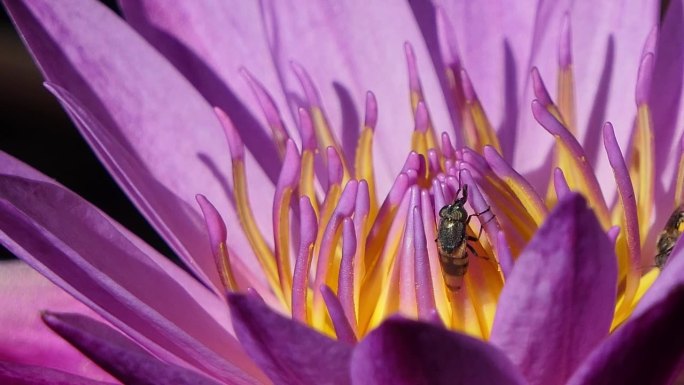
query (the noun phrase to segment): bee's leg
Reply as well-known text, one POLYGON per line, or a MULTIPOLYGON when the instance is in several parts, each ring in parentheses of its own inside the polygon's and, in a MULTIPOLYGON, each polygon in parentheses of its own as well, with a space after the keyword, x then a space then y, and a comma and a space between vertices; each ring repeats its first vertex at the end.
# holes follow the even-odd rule
MULTIPOLYGON (((492 259, 487 256, 483 256, 479 255, 473 246, 468 243, 466 243, 466 245, 467 249, 471 252, 473 256, 483 259, 496 265, 498 271, 500 269, 500 265, 497 261, 492 259)), ((468 236, 467 239, 470 240, 476 241, 475 237, 471 236, 468 236)))

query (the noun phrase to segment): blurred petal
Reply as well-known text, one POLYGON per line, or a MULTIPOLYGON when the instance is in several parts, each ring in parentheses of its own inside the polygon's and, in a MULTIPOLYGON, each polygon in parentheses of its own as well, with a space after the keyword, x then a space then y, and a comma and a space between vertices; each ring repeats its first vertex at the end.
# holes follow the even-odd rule
POLYGON ((251 296, 232 294, 228 298, 236 334, 246 351, 270 378, 276 384, 338 385, 349 384, 349 368, 352 346, 329 338, 296 321, 278 314, 269 308, 260 300, 251 296))
POLYGON ((125 384, 174 384, 181 385, 185 384, 212 385, 218 385, 218 383, 193 371, 160 361, 107 325, 81 315, 64 313, 47 313, 43 315, 43 319, 48 326, 71 343, 95 362, 125 384))
POLYGON ((351 372, 354 384, 362 385, 387 384, 399 385, 428 384, 432 385, 465 384, 492 385, 505 384, 509 385, 526 383, 521 375, 504 354, 495 347, 487 343, 462 334, 451 332, 440 326, 397 318, 386 321, 358 344, 352 357, 351 372))
MULTIPOLYGON (((186 261, 197 258, 199 267, 189 264, 200 277, 208 276, 219 287, 218 275, 209 267, 213 265, 206 240, 197 238, 197 232, 187 232, 171 227, 171 231, 188 251, 170 238, 165 223, 174 210, 181 212, 195 210, 196 220, 186 226, 202 227, 194 199, 195 194, 202 193, 213 202, 221 212, 233 213, 228 201, 230 181, 227 165, 229 161, 222 131, 211 108, 197 91, 160 55, 119 18, 101 4, 92 0, 80 1, 70 0, 57 3, 41 0, 25 1, 6 1, 5 6, 48 81, 66 90, 102 127, 107 140, 84 133, 94 150, 143 213, 186 261), (174 205, 158 212, 162 204, 149 206, 158 196, 171 197, 186 203, 186 207, 166 198, 163 203, 174 205), (139 179, 140 172, 149 177, 139 179)), ((248 245, 237 236, 234 245, 241 246, 240 253, 250 255, 248 245)), ((263 184, 261 192, 273 196, 268 184, 263 184)), ((269 216, 265 212, 262 223, 270 230, 269 216)), ((79 128, 84 131, 83 123, 76 121, 79 128)))
POLYGON ((500 297, 491 337, 491 342, 501 348, 520 369, 531 384, 548 385, 563 384, 594 347, 608 335, 615 305, 617 268, 616 259, 611 242, 602 230, 594 214, 588 207, 581 195, 573 193, 565 196, 554 209, 519 257, 500 297))
POLYGON ((102 385, 111 384, 111 382, 101 382, 53 369, 42 367, 10 363, 0 361, 0 382, 4 384, 13 385, 102 385))
POLYGON ((645 384, 669 384, 676 374, 684 356, 684 329, 681 324, 684 317, 684 285, 680 284, 665 297, 651 307, 649 311, 633 318, 618 329, 590 355, 568 382, 568 385, 609 384, 638 385, 645 384))
MULTIPOLYGON (((241 353, 237 342, 226 329, 227 325, 220 323, 201 306, 220 300, 205 289, 202 296, 195 298, 189 294, 199 295, 202 291, 183 287, 196 282, 176 278, 155 261, 165 258, 148 249, 143 251, 119 232, 110 219, 75 195, 55 185, 7 176, 0 176, 0 238, 7 248, 78 299, 92 308, 117 327, 158 356, 173 363, 196 366, 218 375, 232 375, 242 379, 242 383, 249 383, 247 372, 259 376, 258 372, 251 362, 241 353)), ((180 271, 175 275, 182 276, 180 271)))
POLYGON ((56 310, 82 313, 91 316, 96 316, 92 311, 21 261, 6 261, 0 263, 0 326, 0 359, 20 364, 43 366, 74 374, 96 380, 113 381, 111 377, 44 325, 40 317, 40 312, 46 310, 56 310))
POLYGON ((0 151, 0 174, 13 175, 35 180, 56 183, 53 179, 43 174, 25 163, 2 151, 0 151))

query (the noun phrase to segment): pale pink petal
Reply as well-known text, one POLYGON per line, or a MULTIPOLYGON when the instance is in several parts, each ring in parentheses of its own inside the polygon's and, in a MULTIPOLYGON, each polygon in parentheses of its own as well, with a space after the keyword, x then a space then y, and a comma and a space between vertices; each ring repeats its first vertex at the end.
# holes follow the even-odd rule
POLYGON ((259 373, 250 361, 240 352, 237 341, 230 335, 226 325, 218 322, 202 305, 219 300, 207 290, 197 300, 190 295, 199 293, 197 289, 189 290, 182 286, 189 283, 176 279, 154 261, 163 258, 150 249, 142 250, 120 233, 111 220, 75 195, 55 185, 8 176, 0 176, 0 227, 2 244, 75 297, 95 310, 107 320, 158 356, 173 363, 201 368, 217 376, 233 375, 242 383, 251 383, 259 373))
POLYGON ((0 315, 0 360, 27 365, 44 366, 96 380, 107 381, 115 381, 114 379, 60 337, 45 326, 41 319, 41 312, 45 310, 55 310, 79 313, 95 317, 95 313, 21 261, 6 261, 0 263, 0 315))

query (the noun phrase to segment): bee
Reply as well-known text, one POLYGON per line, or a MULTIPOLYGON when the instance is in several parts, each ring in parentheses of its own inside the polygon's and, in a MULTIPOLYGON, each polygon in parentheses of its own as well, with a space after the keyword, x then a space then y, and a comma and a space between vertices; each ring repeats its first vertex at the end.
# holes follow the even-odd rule
POLYGON ((440 219, 436 241, 443 273, 447 287, 453 292, 460 290, 463 277, 466 273, 468 268, 468 251, 477 256, 477 252, 468 241, 478 241, 482 232, 482 226, 477 237, 467 235, 467 227, 470 221, 473 216, 479 216, 490 211, 489 207, 481 213, 469 214, 464 206, 468 198, 468 186, 465 185, 457 190, 455 201, 451 204, 445 206, 440 209, 439 214, 440 219), (462 197, 458 197, 462 191, 462 197))
POLYGON ((668 220, 663 230, 658 237, 657 242, 657 254, 655 257, 655 263, 658 268, 662 270, 667 262, 676 242, 684 230, 684 204, 676 208, 668 220))

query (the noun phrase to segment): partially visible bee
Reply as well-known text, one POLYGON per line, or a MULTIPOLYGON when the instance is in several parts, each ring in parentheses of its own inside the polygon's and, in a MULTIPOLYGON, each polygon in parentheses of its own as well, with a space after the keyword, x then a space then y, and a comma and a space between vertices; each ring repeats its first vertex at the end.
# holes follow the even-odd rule
POLYGON ((478 255, 473 247, 467 242, 472 241, 478 241, 482 231, 482 226, 477 237, 467 235, 467 227, 470 221, 473 216, 479 216, 489 211, 489 208, 483 212, 469 215, 464 206, 468 197, 468 186, 465 185, 457 191, 455 200, 452 204, 442 207, 439 213, 440 219, 436 241, 445 282, 448 288, 453 292, 460 290, 463 277, 466 273, 468 268, 468 250, 475 255, 478 255), (462 190, 462 195, 459 199, 459 194, 462 190))
POLYGON ((657 241, 657 249, 658 253, 655 257, 655 263, 658 268, 662 270, 667 262, 676 242, 684 230, 684 205, 677 207, 668 220, 663 230, 660 234, 657 241))

